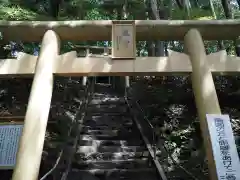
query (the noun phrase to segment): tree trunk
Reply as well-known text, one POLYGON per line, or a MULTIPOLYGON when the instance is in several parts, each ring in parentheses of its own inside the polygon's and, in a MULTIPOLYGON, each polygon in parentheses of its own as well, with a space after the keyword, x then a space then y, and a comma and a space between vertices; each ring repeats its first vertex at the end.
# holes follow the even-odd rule
POLYGON ((117 19, 120 20, 121 20, 122 16, 122 8, 118 8, 117 11, 117 19))
MULTIPOLYGON (((221 0, 224 11, 224 13, 227 19, 233 19, 233 15, 230 8, 230 4, 229 0, 221 0)), ((227 53, 228 53, 230 49, 228 48, 226 49, 227 53)), ((237 47, 234 48, 237 50, 237 47)))
POLYGON ((183 9, 184 7, 182 0, 176 0, 177 6, 178 4, 179 9, 183 9))
MULTIPOLYGON (((213 0, 209 0, 210 6, 214 20, 217 20, 217 16, 215 10, 213 2, 213 0)), ((224 44, 224 42, 220 40, 218 42, 218 49, 221 50, 225 49, 224 44)))
POLYGON ((225 15, 227 19, 232 19, 232 13, 231 12, 229 0, 221 0, 225 15))
POLYGON ((234 44, 235 42, 235 48, 236 54, 239 58, 240 56, 240 40, 235 40, 234 44))
MULTIPOLYGON (((151 14, 150 18, 153 19, 160 20, 160 13, 159 13, 160 11, 158 7, 158 4, 156 0, 151 0, 149 4, 150 8, 149 8, 151 12, 150 14, 151 14)), ((155 44, 155 56, 164 56, 164 42, 160 41, 156 41, 155 44)))
POLYGON ((209 0, 210 5, 213 17, 215 18, 213 19, 217 19, 217 17, 214 6, 213 1, 214 0, 209 0))
POLYGON ((59 11, 60 3, 61 5, 61 0, 50 0, 50 13, 49 13, 53 18, 57 19, 59 11))
POLYGON ((224 42, 220 40, 218 42, 218 49, 221 50, 225 49, 224 42))
POLYGON ((187 19, 191 19, 191 14, 190 9, 191 11, 191 5, 190 0, 184 0, 184 7, 185 11, 187 14, 186 20, 187 19))
POLYGON ((236 0, 239 7, 240 10, 240 0, 236 0))
POLYGON ((153 50, 154 50, 154 45, 152 41, 147 41, 146 46, 146 47, 148 54, 149 57, 155 56, 153 55, 155 54, 153 50))
POLYGON ((195 8, 199 8, 199 5, 198 0, 192 0, 193 4, 195 8))

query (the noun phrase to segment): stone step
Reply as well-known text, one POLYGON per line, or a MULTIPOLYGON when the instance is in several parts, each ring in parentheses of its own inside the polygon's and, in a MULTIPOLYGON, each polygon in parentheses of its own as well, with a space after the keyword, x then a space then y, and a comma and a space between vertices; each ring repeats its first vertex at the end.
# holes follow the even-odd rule
POLYGON ((97 153, 110 152, 114 153, 115 152, 139 152, 144 151, 147 149, 143 146, 120 146, 122 147, 116 146, 103 146, 96 144, 92 146, 80 146, 77 148, 77 152, 76 153, 86 154, 97 153))
MULTIPOLYGON (((91 138, 84 138, 86 139, 81 139, 79 143, 79 146, 121 146, 125 147, 128 146, 144 146, 144 142, 140 139, 139 140, 135 139, 125 140, 95 140, 91 138)), ((53 149, 59 149, 63 147, 63 143, 65 144, 66 142, 68 146, 73 146, 74 142, 74 138, 71 138, 67 141, 69 142, 63 141, 65 142, 61 141, 45 142, 44 146, 44 150, 53 149)))
POLYGON ((102 135, 117 136, 118 134, 118 130, 85 130, 87 131, 83 130, 82 130, 81 134, 94 135, 102 135))
POLYGON ((95 136, 100 135, 116 136, 119 136, 128 134, 131 135, 129 134, 134 133, 134 130, 132 128, 126 129, 128 128, 123 128, 119 129, 111 129, 97 130, 99 129, 94 130, 86 129, 82 129, 81 133, 79 134, 95 135, 95 136))
POLYGON ((89 105, 88 103, 89 108, 95 108, 93 107, 100 108, 118 108, 120 109, 125 107, 126 109, 127 105, 127 104, 121 101, 106 101, 102 103, 100 102, 97 103, 99 104, 92 104, 91 101, 95 100, 97 99, 94 99, 90 101, 89 105))
MULTIPOLYGON (((113 149, 108 149, 108 152, 89 151, 89 149, 85 149, 84 151, 78 151, 78 152, 74 154, 73 161, 80 162, 91 160, 108 160, 110 161, 119 160, 136 159, 147 158, 149 157, 149 153, 147 149, 144 150, 140 149, 136 149, 136 151, 134 152, 111 152, 111 150, 116 150, 116 147, 115 149, 111 148, 113 149)), ((58 158, 60 150, 57 150, 53 148, 54 149, 48 149, 47 153, 43 153, 42 160, 43 162, 48 164, 55 161, 58 158)), ((76 151, 72 148, 74 147, 67 147, 69 148, 65 149, 64 154, 61 161, 67 160, 72 151, 76 151)))
POLYGON ((95 114, 97 113, 112 114, 128 114, 129 112, 127 107, 117 107, 113 108, 103 107, 105 108, 101 107, 89 107, 88 105, 87 111, 86 109, 87 113, 91 113, 95 114))
POLYGON ((89 102, 89 104, 90 106, 95 105, 103 105, 101 106, 106 105, 112 105, 125 106, 126 104, 124 99, 122 98, 123 99, 115 98, 95 98, 93 99, 89 102))
POLYGON ((86 120, 84 123, 85 128, 87 126, 97 128, 97 127, 101 128, 102 126, 102 128, 106 126, 113 128, 127 127, 131 127, 133 126, 133 122, 131 120, 127 120, 120 122, 116 122, 113 120, 109 120, 105 119, 101 121, 99 120, 100 121, 90 120, 86 120))
POLYGON ((126 109, 126 107, 127 109, 126 104, 122 104, 122 106, 121 106, 117 103, 108 102, 110 103, 108 104, 105 103, 101 104, 97 103, 99 104, 90 104, 89 103, 88 108, 94 108, 94 109, 96 108, 101 109, 99 108, 106 109, 120 109, 118 110, 122 109, 126 109))
POLYGON ((93 92, 103 92, 114 93, 115 91, 111 86, 110 84, 103 84, 99 83, 98 85, 98 83, 94 85, 94 89, 95 91, 93 92))
POLYGON ((81 139, 79 140, 109 140, 114 141, 119 140, 117 141, 124 140, 128 141, 137 140, 142 140, 142 139, 141 135, 137 133, 138 134, 131 134, 131 136, 128 135, 130 134, 123 134, 120 136, 114 136, 103 134, 93 135, 85 134, 81 134, 79 138, 81 139))
POLYGON ((144 142, 141 140, 95 140, 89 139, 91 140, 81 140, 79 144, 81 146, 91 146, 97 144, 104 146, 140 146, 144 145, 144 142))
POLYGON ((126 117, 131 117, 131 114, 128 112, 118 112, 120 111, 115 112, 105 111, 101 112, 97 111, 87 111, 86 115, 87 117, 92 116, 109 116, 107 117, 111 116, 126 117))
POLYGON ((94 92, 92 96, 93 101, 94 99, 98 99, 106 102, 107 101, 111 101, 115 102, 119 101, 119 102, 124 100, 124 98, 113 94, 109 94, 104 92, 94 92))
POLYGON ((146 168, 126 169, 100 169, 82 170, 72 168, 71 172, 69 172, 68 179, 75 180, 80 180, 77 178, 81 177, 81 180, 124 180, 122 179, 129 180, 159 180, 156 169, 154 168, 146 168))
POLYGON ((110 125, 92 126, 94 125, 90 126, 84 126, 82 127, 82 131, 95 130, 119 130, 124 129, 122 130, 126 129, 130 129, 134 127, 130 126, 127 124, 127 126, 122 125, 120 124, 116 124, 114 127, 114 124, 112 125, 108 126, 110 125))
POLYGON ((103 101, 118 101, 119 99, 119 97, 111 94, 103 93, 95 93, 92 95, 92 99, 97 99, 103 101))
POLYGON ((115 92, 108 89, 95 89, 94 94, 98 95, 99 94, 104 94, 108 96, 120 97, 122 96, 118 93, 115 93, 115 92))
POLYGON ((123 134, 119 135, 119 134, 115 136, 108 134, 94 134, 96 135, 90 134, 92 135, 88 134, 82 134, 80 135, 80 139, 84 139, 89 138, 87 139, 103 140, 123 140, 138 139, 142 139, 140 135, 141 134, 137 134, 133 133, 135 134, 123 134))
POLYGON ((149 167, 148 158, 143 158, 141 159, 135 159, 117 160, 94 160, 78 161, 74 160, 72 164, 72 167, 84 170, 99 169, 111 169, 116 168, 120 169, 122 168, 126 169, 139 168, 144 168, 149 167))
POLYGON ((89 153, 90 154, 83 153, 75 154, 74 159, 79 160, 83 160, 81 161, 88 160, 121 160, 132 159, 136 158, 136 159, 149 157, 149 153, 146 149, 145 151, 133 152, 117 152, 111 153, 113 152, 105 152, 101 153, 97 152, 89 153))
POLYGON ((104 86, 106 87, 100 86, 102 87, 98 86, 100 87, 94 87, 94 93, 104 93, 110 95, 118 95, 114 92, 116 91, 110 87, 104 86))
POLYGON ((132 118, 131 117, 121 116, 116 116, 109 114, 101 114, 99 115, 87 114, 84 120, 85 122, 89 120, 96 121, 105 122, 114 121, 114 123, 117 122, 122 123, 120 124, 127 122, 132 122, 132 118))
POLYGON ((97 126, 91 127, 87 126, 83 126, 83 127, 80 134, 82 134, 94 136, 102 135, 111 136, 109 135, 116 136, 126 136, 128 134, 132 136, 138 137, 139 133, 140 134, 136 127, 128 126, 122 126, 116 127, 111 126, 107 127, 103 126, 97 126), (136 135, 138 136, 135 136, 136 135))

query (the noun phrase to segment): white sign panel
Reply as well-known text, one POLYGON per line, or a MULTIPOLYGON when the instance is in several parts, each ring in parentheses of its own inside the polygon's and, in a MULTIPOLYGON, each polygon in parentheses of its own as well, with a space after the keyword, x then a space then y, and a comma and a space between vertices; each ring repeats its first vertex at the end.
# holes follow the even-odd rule
POLYGON ((235 142, 231 125, 230 119, 228 115, 215 115, 211 114, 206 116, 212 144, 213 152, 217 170, 218 180, 240 180, 240 164, 235 142))
POLYGON ((15 167, 16 160, 16 156, 18 148, 18 144, 20 136, 22 131, 23 125, 17 124, 15 125, 0 125, 0 168, 9 169, 13 169, 14 165, 15 167))

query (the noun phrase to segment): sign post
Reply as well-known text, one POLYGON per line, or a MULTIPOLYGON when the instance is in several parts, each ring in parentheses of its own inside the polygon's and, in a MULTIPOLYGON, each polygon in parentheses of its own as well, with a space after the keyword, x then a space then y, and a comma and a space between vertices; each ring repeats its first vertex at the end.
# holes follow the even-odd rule
MULTIPOLYGON (((135 21, 127 20, 122 21, 118 20, 114 20, 113 22, 112 20, 112 59, 120 59, 124 60, 128 59, 136 59, 136 32, 135 21)), ((129 76, 125 76, 125 88, 129 87, 130 85, 130 80, 129 76)))
POLYGON ((215 163, 215 164, 218 180, 239 180, 240 178, 240 163, 235 142, 231 125, 230 119, 228 115, 221 115, 207 114, 206 117, 210 136, 211 144, 213 152, 213 156, 215 163))

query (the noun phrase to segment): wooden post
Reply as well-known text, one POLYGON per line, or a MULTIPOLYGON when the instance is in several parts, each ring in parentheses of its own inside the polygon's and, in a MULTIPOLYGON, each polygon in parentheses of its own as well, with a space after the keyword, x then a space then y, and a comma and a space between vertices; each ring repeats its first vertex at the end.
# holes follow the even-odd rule
POLYGON ((87 82, 87 76, 83 76, 82 81, 82 85, 85 86, 86 86, 87 82))
POLYGON ((25 118, 23 131, 20 140, 19 149, 18 149, 16 165, 14 171, 12 179, 15 180, 37 180, 38 178, 39 170, 41 159, 45 136, 52 94, 53 88, 53 73, 54 61, 58 58, 60 46, 60 43, 57 35, 53 30, 48 30, 45 34, 42 41, 42 45, 35 69, 35 73, 33 81, 27 109, 25 118))
POLYGON ((130 77, 129 76, 125 76, 125 87, 128 88, 130 87, 130 77))
MULTIPOLYGON (((113 25, 112 26, 112 59, 135 59, 136 57, 136 33, 135 22, 133 21, 112 21, 113 25)), ((130 83, 129 76, 125 76, 125 87, 129 87, 130 85, 130 83)))
MULTIPOLYGON (((82 85, 85 86, 86 86, 87 82, 87 76, 83 76, 82 81, 82 85)), ((87 58, 90 54, 90 49, 88 47, 86 50, 86 56, 87 58)))
POLYGON ((184 40, 185 44, 185 49, 188 54, 192 64, 192 85, 194 93, 198 115, 199 116, 201 129, 204 140, 205 147, 208 160, 208 164, 210 172, 211 180, 218 180, 216 166, 214 159, 214 155, 213 152, 212 143, 210 139, 210 132, 209 134, 210 129, 208 127, 206 118, 206 114, 221 114, 221 110, 219 104, 213 79, 211 72, 207 64, 206 58, 206 54, 202 38, 198 30, 192 28, 185 36, 184 40))

